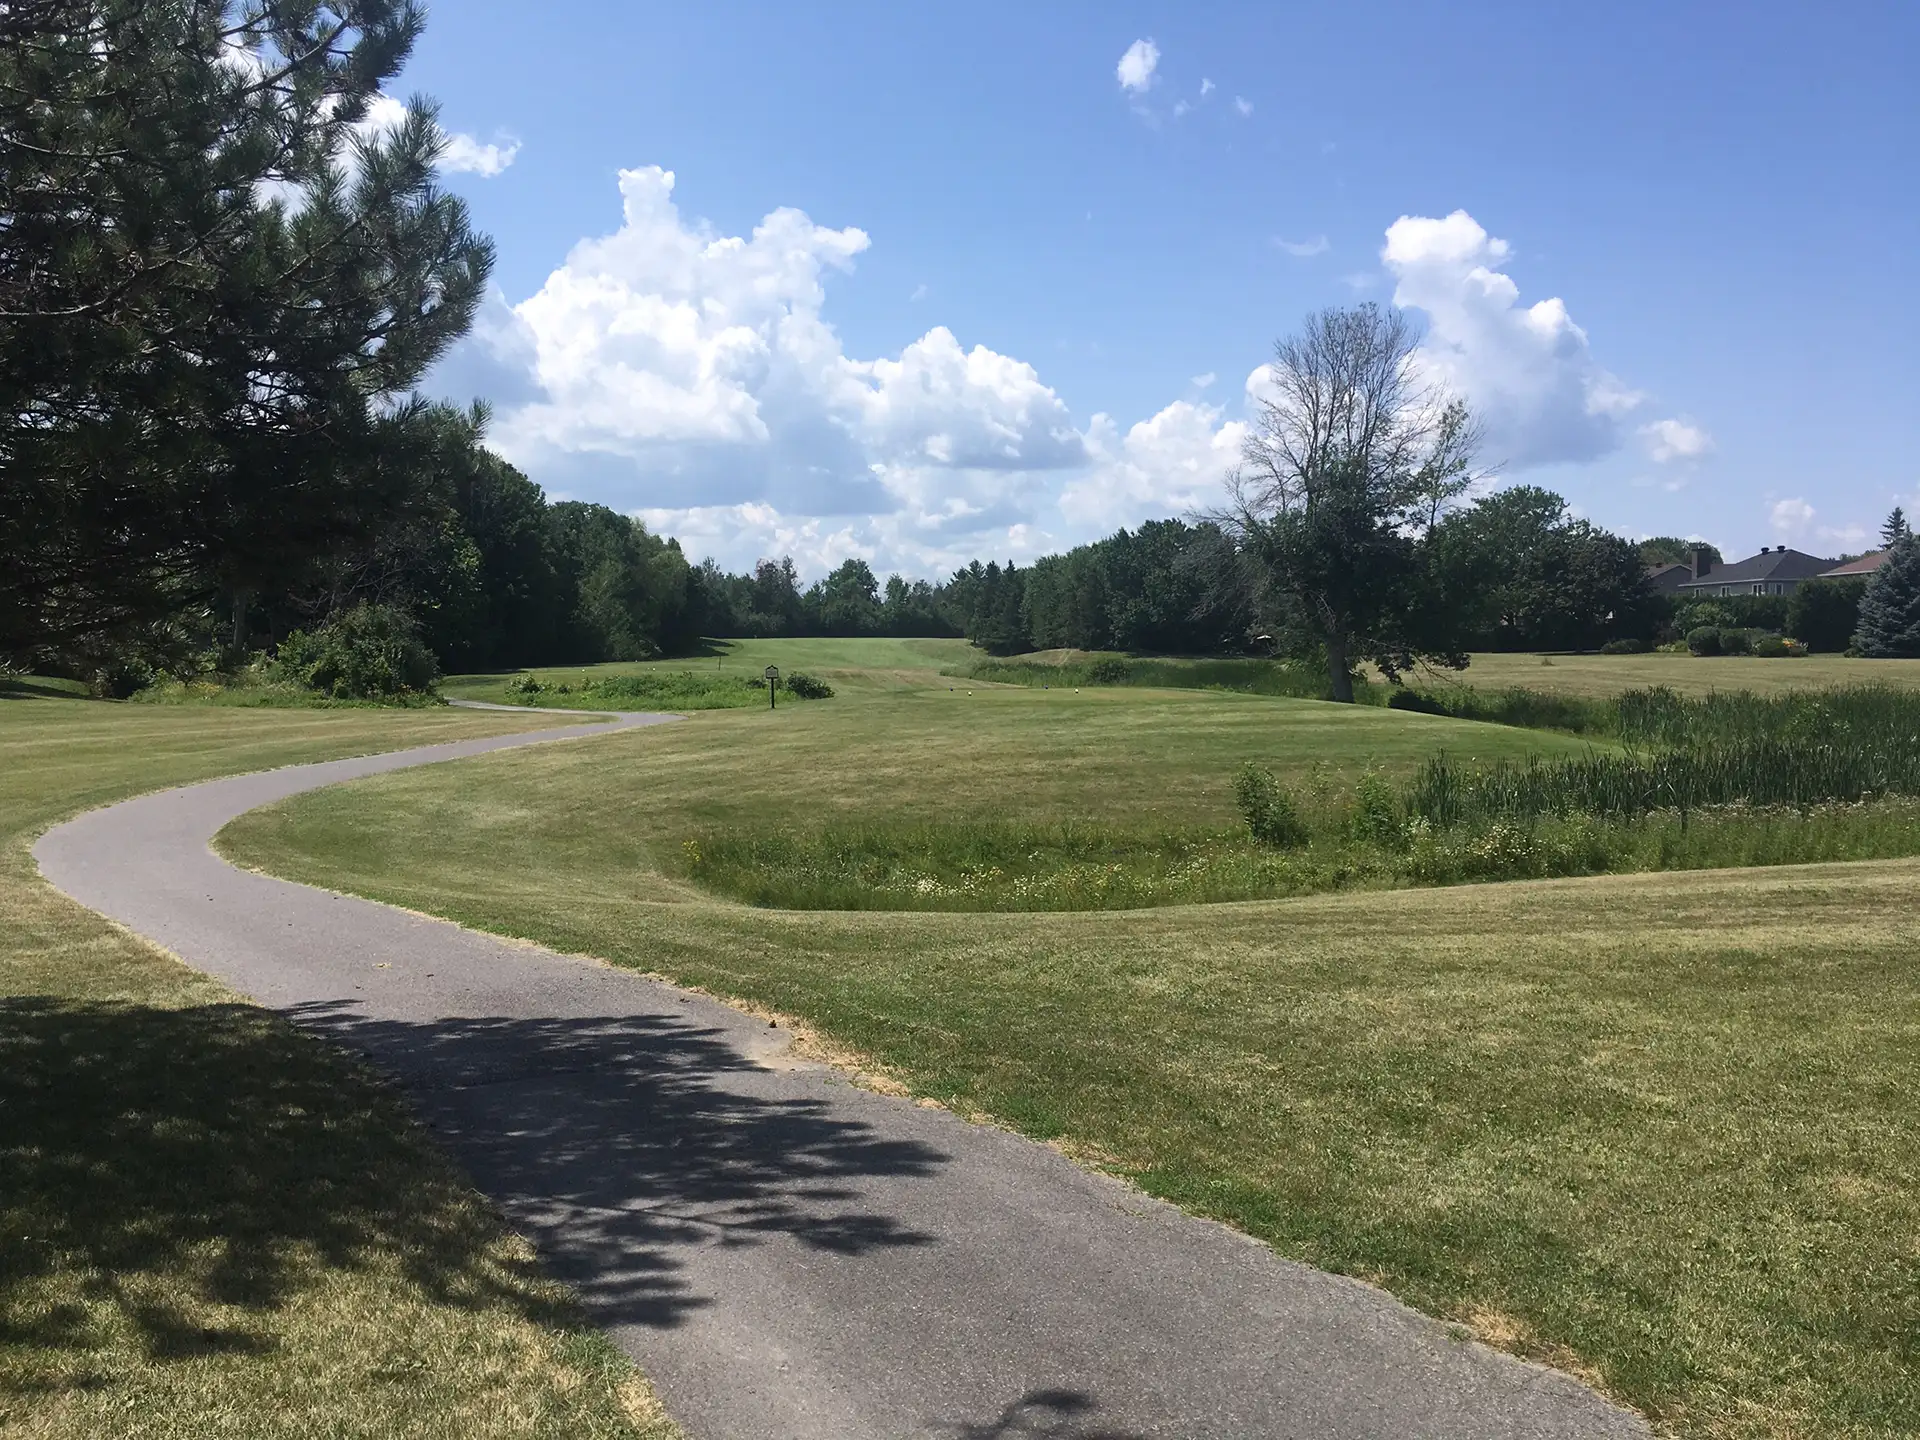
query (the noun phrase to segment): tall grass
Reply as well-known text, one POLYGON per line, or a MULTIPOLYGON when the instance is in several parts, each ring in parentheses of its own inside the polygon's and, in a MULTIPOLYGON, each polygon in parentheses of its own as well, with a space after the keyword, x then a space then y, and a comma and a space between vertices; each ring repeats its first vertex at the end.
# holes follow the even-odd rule
POLYGON ((562 708, 636 708, 680 711, 737 708, 766 703, 764 681, 757 686, 748 678, 711 672, 654 670, 625 675, 582 677, 579 684, 553 678, 539 679, 530 675, 518 677, 506 686, 507 698, 514 704, 562 708))
MULTIPOLYGON (((1331 699, 1327 675, 1316 669, 1284 660, 1227 657, 1190 659, 1102 656, 1058 663, 1021 659, 977 661, 963 669, 945 672, 983 681, 1040 687, 1079 688, 1107 685, 1159 688, 1220 690, 1283 698, 1331 699)), ((1384 703, 1386 687, 1357 683, 1356 698, 1368 703, 1384 703)))
POLYGON ((1602 704, 1612 709, 1612 731, 1631 748, 1626 755, 1596 753, 1577 759, 1465 767, 1443 753, 1418 772, 1404 797, 1408 813, 1442 829, 1496 819, 1528 821, 1544 816, 1638 817, 1665 810, 1684 817, 1704 807, 1731 805, 1806 807, 1889 795, 1920 796, 1920 694, 1880 687, 1856 687, 1826 692, 1790 692, 1770 697, 1736 694, 1689 698, 1664 689, 1634 691, 1602 704))
POLYGON ((1712 806, 1684 820, 1673 811, 1610 819, 1581 814, 1441 829, 1416 820, 1397 835, 1360 833, 1352 814, 1332 807, 1310 812, 1310 844, 1283 850, 1259 843, 1246 830, 1137 830, 1096 823, 1047 824, 983 823, 842 825, 815 831, 726 829, 696 834, 663 859, 666 867, 717 893, 754 905, 780 909, 1026 912, 1127 909, 1270 898, 1362 888, 1393 888, 1629 872, 1890 858, 1920 853, 1920 801, 1898 799, 1808 807, 1712 806))

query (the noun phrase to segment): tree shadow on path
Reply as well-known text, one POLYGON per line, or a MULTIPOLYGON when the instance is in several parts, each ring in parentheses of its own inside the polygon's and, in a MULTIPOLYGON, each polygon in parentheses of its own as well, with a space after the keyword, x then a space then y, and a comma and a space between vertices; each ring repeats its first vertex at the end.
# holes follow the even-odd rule
MULTIPOLYGON (((0 1395, 72 1388, 127 1343, 149 1363, 272 1353, 327 1273, 378 1271, 436 1304, 476 1311, 506 1308, 540 1325, 567 1326, 572 1312, 503 1241, 497 1220, 408 1122, 400 1100, 332 1046, 312 1043, 271 1013, 244 1003, 171 1008, 33 996, 0 998, 0 1395)), ((375 1059, 410 1087, 416 1108, 516 1222, 543 1238, 545 1226, 566 1226, 559 1267, 605 1320, 670 1326, 705 1299, 689 1291, 676 1256, 691 1245, 750 1245, 781 1237, 843 1255, 929 1240, 853 1199, 861 1177, 932 1174, 943 1157, 928 1146, 884 1140, 812 1103, 750 1093, 758 1071, 709 1030, 661 1019, 465 1020, 421 1025, 367 1020, 342 1007, 310 1007, 296 1018, 375 1059)))
POLYGON ((1032 1389, 1008 1404, 991 1420, 944 1427, 958 1440, 1145 1440, 1139 1434, 1105 1427, 1093 1418, 1100 1403, 1083 1390, 1060 1388, 1032 1389))
POLYGON ((720 1030, 670 1017, 623 1015, 568 1019, 465 1018, 423 1022, 372 1019, 332 1002, 294 1008, 291 1019, 363 1055, 403 1086, 435 1133, 517 1225, 532 1232, 602 1323, 672 1326, 707 1299, 691 1292, 680 1274, 688 1247, 740 1247, 785 1238, 815 1249, 853 1257, 883 1248, 924 1246, 934 1240, 864 1201, 862 1180, 932 1176, 946 1156, 926 1143, 882 1137, 865 1124, 833 1115, 825 1101, 780 1093, 788 1081, 742 1057, 720 1030))

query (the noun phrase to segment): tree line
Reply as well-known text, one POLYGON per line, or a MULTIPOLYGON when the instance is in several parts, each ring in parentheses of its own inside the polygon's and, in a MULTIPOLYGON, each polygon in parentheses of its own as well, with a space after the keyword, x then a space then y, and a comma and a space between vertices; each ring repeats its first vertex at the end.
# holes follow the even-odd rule
MULTIPOLYGON (((685 654, 707 637, 822 635, 965 636, 995 654, 1047 648, 1284 653, 1323 666, 1338 697, 1367 663, 1393 676, 1420 662, 1458 666, 1474 648, 1579 648, 1660 638, 1677 618, 1646 581, 1647 550, 1571 514, 1562 498, 1532 486, 1487 491, 1475 418, 1458 399, 1424 382, 1405 314, 1371 305, 1324 311, 1277 345, 1240 463, 1216 513, 1154 521, 1022 566, 988 558, 937 581, 878 575, 858 557, 808 585, 786 557, 735 575, 605 506, 556 501, 484 444, 487 414, 424 401, 415 387, 471 322, 493 266, 493 246, 433 176, 445 142, 429 101, 384 130, 368 120, 422 32, 423 11, 404 0, 28 0, 0 8, 0 667, 66 672, 232 666, 347 613, 381 612, 364 633, 407 633, 451 671, 685 654)), ((1884 572, 1854 598, 1864 637, 1893 654, 1920 625, 1905 584, 1920 563, 1903 537, 1884 572)))

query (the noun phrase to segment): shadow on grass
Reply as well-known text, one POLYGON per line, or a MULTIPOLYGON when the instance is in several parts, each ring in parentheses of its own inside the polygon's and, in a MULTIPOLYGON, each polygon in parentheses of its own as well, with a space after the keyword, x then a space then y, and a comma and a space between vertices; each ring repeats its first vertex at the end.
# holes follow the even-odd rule
MULTIPOLYGON (((438 1305, 511 1309, 542 1325, 569 1321, 533 1282, 534 1266, 505 1256, 497 1221, 409 1123, 397 1099, 336 1050, 300 1036, 267 1012, 242 1004, 173 1009, 17 996, 0 1002, 0 1345, 59 1351, 101 1344, 80 1302, 113 1302, 149 1360, 264 1353, 277 1343, 270 1318, 323 1268, 389 1267, 438 1305)), ((804 1102, 752 1098, 712 1083, 724 1071, 757 1071, 708 1030, 654 1019, 369 1022, 340 1007, 309 1007, 295 1018, 372 1058, 413 1086, 419 1110, 521 1227, 540 1235, 564 1224, 557 1252, 602 1322, 671 1325, 704 1301, 679 1278, 681 1246, 752 1244, 778 1234, 841 1255, 928 1239, 852 1202, 858 1176, 930 1173, 942 1156, 924 1146, 883 1141, 804 1102)))
POLYGON ((83 687, 75 682, 52 680, 29 676, 0 676, 0 700, 29 699, 55 699, 78 700, 91 698, 83 687))

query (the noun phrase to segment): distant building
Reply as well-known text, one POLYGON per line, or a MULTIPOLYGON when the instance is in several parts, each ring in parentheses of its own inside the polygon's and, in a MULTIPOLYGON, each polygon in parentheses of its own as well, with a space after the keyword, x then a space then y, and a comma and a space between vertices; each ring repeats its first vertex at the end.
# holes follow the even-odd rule
POLYGON ((1802 581, 1822 577, 1836 570, 1833 561, 1783 547, 1763 548, 1756 556, 1729 564, 1715 564, 1702 547, 1695 547, 1688 577, 1674 584, 1672 592, 1682 597, 1729 597, 1739 595, 1781 595, 1790 593, 1802 581))
POLYGON ((1886 551, 1870 553, 1822 572, 1820 578, 1862 578, 1870 576, 1879 569, 1888 556, 1886 551))
POLYGON ((1683 562, 1668 562, 1649 565, 1647 569, 1648 581, 1657 594, 1675 594, 1680 584, 1693 578, 1692 566, 1683 562))

